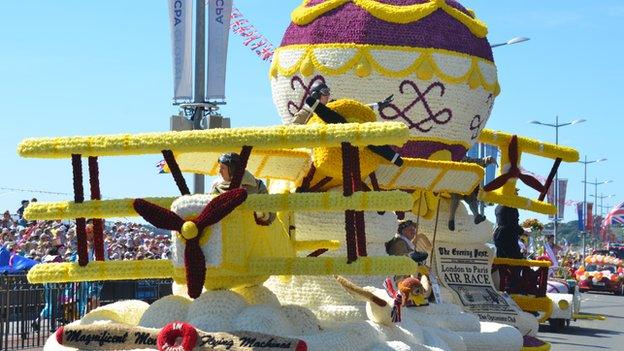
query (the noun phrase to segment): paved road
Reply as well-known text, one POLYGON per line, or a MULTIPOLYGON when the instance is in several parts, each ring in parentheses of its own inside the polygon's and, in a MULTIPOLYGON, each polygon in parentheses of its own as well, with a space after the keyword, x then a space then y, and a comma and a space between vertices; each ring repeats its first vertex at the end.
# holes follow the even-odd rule
POLYGON ((598 320, 582 320, 572 321, 570 325, 561 333, 551 333, 547 325, 542 325, 540 328, 539 338, 552 344, 552 351, 616 350, 624 350, 624 296, 615 296, 610 294, 596 293, 584 293, 582 296, 581 312, 589 314, 598 314, 606 317, 608 319, 602 321, 598 320))

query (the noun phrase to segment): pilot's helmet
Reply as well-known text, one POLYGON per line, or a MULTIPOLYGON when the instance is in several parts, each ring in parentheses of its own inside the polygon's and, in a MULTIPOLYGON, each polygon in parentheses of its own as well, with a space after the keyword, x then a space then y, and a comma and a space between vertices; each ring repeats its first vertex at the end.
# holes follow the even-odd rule
POLYGON ((324 82, 320 81, 316 81, 312 86, 310 90, 311 92, 310 94, 312 98, 318 99, 322 96, 330 96, 331 92, 330 88, 324 82))

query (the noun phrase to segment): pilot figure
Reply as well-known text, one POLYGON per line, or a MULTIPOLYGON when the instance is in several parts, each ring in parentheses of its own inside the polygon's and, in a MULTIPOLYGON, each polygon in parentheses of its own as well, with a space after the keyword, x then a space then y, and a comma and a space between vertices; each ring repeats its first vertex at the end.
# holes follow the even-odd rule
MULTIPOLYGON (((306 98, 305 103, 302 108, 298 112, 294 114, 293 124, 306 124, 309 119, 316 110, 319 104, 325 105, 330 101, 331 91, 325 82, 317 81, 312 86, 310 92, 310 97, 306 98)), ((373 104, 366 105, 374 109, 381 110, 389 105, 393 100, 393 95, 391 95, 384 100, 373 104)), ((341 121, 336 121, 332 123, 344 123, 341 121)))
MULTIPOLYGON (((242 166, 242 161, 240 155, 233 153, 225 153, 218 158, 220 178, 213 183, 211 193, 214 194, 221 194, 229 190, 230 190, 232 178, 238 168, 242 166)), ((249 171, 245 170, 241 182, 240 187, 246 189, 248 194, 267 194, 268 192, 266 187, 263 181, 255 178, 249 171)), ((257 223, 263 225, 270 225, 276 218, 275 213, 269 212, 253 212, 257 223)))

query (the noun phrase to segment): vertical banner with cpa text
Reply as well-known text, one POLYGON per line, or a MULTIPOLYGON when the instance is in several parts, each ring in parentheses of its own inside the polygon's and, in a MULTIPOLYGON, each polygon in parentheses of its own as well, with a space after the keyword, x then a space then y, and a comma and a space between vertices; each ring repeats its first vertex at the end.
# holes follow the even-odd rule
POLYGON ((193 9, 192 0, 169 0, 169 15, 171 32, 172 48, 174 95, 173 100, 176 102, 191 101, 192 97, 192 31, 193 19, 192 21, 193 9))
POLYGON ((208 15, 208 43, 206 99, 211 100, 217 99, 221 100, 225 99, 225 88, 226 72, 227 54, 230 25, 230 18, 232 10, 232 0, 206 0, 208 15))

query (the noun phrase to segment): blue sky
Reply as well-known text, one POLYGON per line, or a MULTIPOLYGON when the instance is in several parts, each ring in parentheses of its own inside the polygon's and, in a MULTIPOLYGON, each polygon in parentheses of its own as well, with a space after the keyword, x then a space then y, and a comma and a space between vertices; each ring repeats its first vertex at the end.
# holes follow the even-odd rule
MULTIPOLYGON (((3 4, 4 16, 0 24, 0 115, 2 122, 0 137, 0 187, 35 189, 65 193, 69 195, 34 194, 0 190, 0 209, 17 210, 19 200, 35 196, 41 201, 71 199, 71 169, 69 160, 20 159, 15 152, 18 142, 28 137, 105 134, 127 132, 164 131, 169 128, 169 116, 178 112, 171 104, 172 84, 170 41, 166 1, 92 1, 66 0, 62 1, 14 1, 3 4)), ((592 2, 576 0, 558 1, 513 1, 463 0, 463 4, 475 10, 478 17, 488 24, 490 42, 501 42, 515 36, 530 36, 530 42, 494 49, 502 92, 497 99, 488 127, 554 142, 554 129, 527 124, 529 120, 553 121, 558 114, 562 122, 583 117, 589 122, 560 129, 560 143, 574 147, 591 159, 606 157, 609 161, 588 167, 590 181, 612 179, 614 183, 601 186, 598 193, 618 195, 606 202, 613 205, 624 200, 623 155, 617 150, 622 137, 619 127, 622 110, 621 86, 624 76, 620 63, 623 51, 617 39, 623 37, 624 3, 618 0, 592 2)), ((229 104, 221 111, 232 119, 233 126, 279 125, 280 120, 272 103, 268 75, 269 64, 260 60, 245 47, 238 36, 230 36, 226 94, 229 104)), ((176 195, 177 190, 169 175, 156 175, 155 166, 159 156, 101 159, 102 194, 108 198, 176 195)), ((289 22, 289 15, 299 0, 240 0, 234 3, 276 46, 289 22)), ((581 201, 583 169, 581 164, 563 164, 559 176, 569 179, 568 198, 581 201)), ((525 168, 546 176, 551 163, 528 157, 524 163, 525 168)), ((573 208, 566 208, 566 220, 574 219, 573 208)), ((521 217, 536 216, 524 212, 521 217)))

